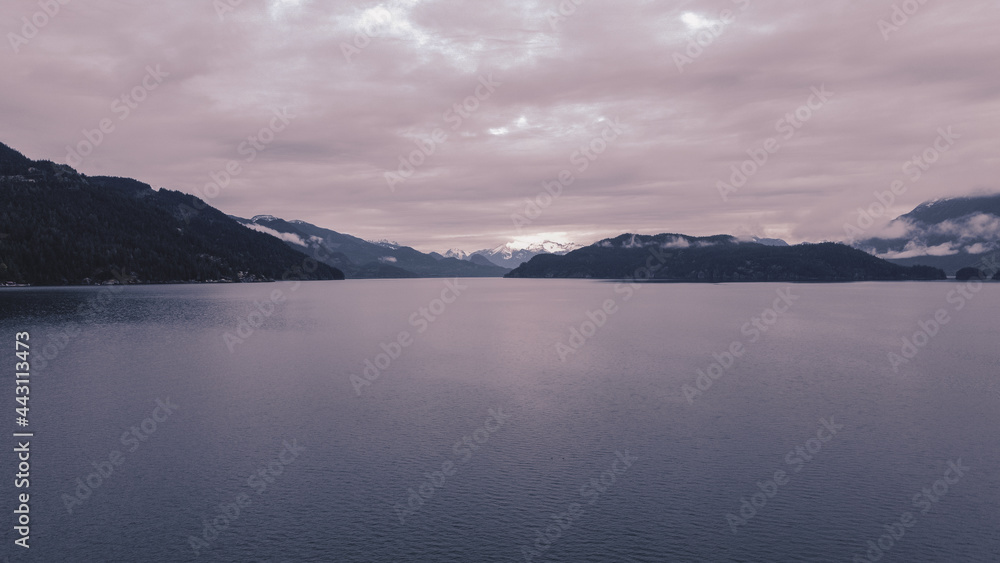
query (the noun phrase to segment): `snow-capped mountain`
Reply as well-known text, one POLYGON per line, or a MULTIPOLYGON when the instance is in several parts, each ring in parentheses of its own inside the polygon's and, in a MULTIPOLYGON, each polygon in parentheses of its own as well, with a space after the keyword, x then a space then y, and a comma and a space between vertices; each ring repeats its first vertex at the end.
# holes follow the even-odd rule
POLYGON ((540 254, 551 254, 564 255, 583 246, 573 243, 562 243, 550 241, 537 242, 513 241, 498 246, 494 248, 477 251, 473 253, 484 256, 493 263, 510 268, 514 268, 540 254))
POLYGON ((456 258, 460 260, 467 260, 470 258, 470 254, 460 249, 450 249, 443 254, 444 257, 456 258))
MULTIPOLYGON (((386 248, 394 250, 398 249, 403 248, 403 245, 396 241, 392 241, 387 239, 380 239, 378 240, 368 240, 367 242, 386 248)), ((308 224, 300 221, 298 224, 308 224)))

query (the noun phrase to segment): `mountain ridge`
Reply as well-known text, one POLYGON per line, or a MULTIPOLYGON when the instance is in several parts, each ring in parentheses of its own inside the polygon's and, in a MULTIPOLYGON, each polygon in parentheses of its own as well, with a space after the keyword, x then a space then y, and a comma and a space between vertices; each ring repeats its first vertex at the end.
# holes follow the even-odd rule
POLYGON ((531 243, 513 241, 501 244, 489 249, 474 251, 470 256, 479 255, 484 257, 491 262, 507 268, 515 268, 523 263, 540 254, 565 254, 582 246, 575 243, 560 243, 546 240, 541 242, 531 243))
POLYGON ((928 280, 945 279, 944 271, 922 266, 905 267, 893 264, 839 243, 804 244, 792 246, 779 246, 740 241, 731 235, 696 237, 674 233, 647 235, 626 233, 571 252, 565 255, 539 255, 512 271, 506 278, 523 278, 646 279, 662 281, 703 282, 749 282, 772 281, 819 282, 896 280, 928 280))
POLYGON ((258 215, 251 219, 230 216, 235 220, 249 229, 262 231, 278 238, 291 247, 307 251, 325 263, 343 270, 348 278, 405 278, 428 277, 502 277, 509 269, 490 263, 475 262, 436 254, 426 254, 394 241, 370 241, 321 227, 299 220, 289 221, 269 215, 258 215))
POLYGON ((924 202, 890 222, 886 228, 887 234, 854 241, 853 246, 900 265, 924 264, 942 268, 952 276, 961 268, 975 265, 989 259, 1000 247, 1000 194, 948 197, 924 202))
POLYGON ((34 161, 0 142, 0 284, 56 285, 110 283, 173 283, 219 281, 270 281, 278 279, 343 279, 343 272, 325 265, 307 273, 302 266, 309 258, 260 233, 250 233, 220 211, 189 195, 166 189, 154 190, 150 185, 134 179, 109 176, 84 176, 69 166, 47 161, 34 161), (195 213, 185 211, 193 200, 202 210, 195 213))

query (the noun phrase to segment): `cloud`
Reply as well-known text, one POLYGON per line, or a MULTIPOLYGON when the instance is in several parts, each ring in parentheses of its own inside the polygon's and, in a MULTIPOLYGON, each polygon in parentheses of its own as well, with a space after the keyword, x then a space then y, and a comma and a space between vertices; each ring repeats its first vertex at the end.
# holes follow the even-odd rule
POLYGON ((688 240, 680 237, 674 237, 661 245, 663 249, 664 248, 681 249, 690 247, 688 240))
POLYGON ((976 213, 961 218, 948 220, 929 225, 922 222, 913 222, 907 219, 901 219, 894 221, 875 235, 884 240, 906 240, 906 246, 900 250, 891 250, 878 256, 886 258, 906 258, 918 256, 942 256, 965 252, 969 254, 981 254, 993 249, 1000 240, 1000 217, 990 214, 976 213))
MULTIPOLYGON (((201 190, 234 158, 243 168, 211 203, 228 213, 246 217, 264 213, 309 222, 366 239, 389 237, 425 250, 454 247, 490 248, 519 236, 510 216, 565 169, 575 180, 530 226, 538 232, 564 232, 569 240, 586 243, 627 232, 710 235, 747 229, 793 242, 841 238, 844 224, 899 179, 908 186, 890 210, 898 216, 923 201, 996 185, 995 133, 1000 127, 1000 73, 992 72, 1000 42, 1000 12, 988 2, 927 3, 887 42, 877 28, 892 6, 850 0, 753 2, 680 74, 671 58, 733 2, 708 0, 700 4, 639 1, 585 2, 553 26, 546 14, 559 5, 553 1, 366 0, 341 2, 246 0, 220 21, 210 1, 186 0, 168 3, 96 0, 70 3, 20 51, 0 57, 5 89, 0 101, 0 140, 34 157, 64 162, 67 149, 108 117, 116 126, 80 167, 84 173, 121 175, 189 193, 201 190), (725 204, 714 186, 770 136, 781 139, 781 149, 725 204), (935 140, 936 128, 950 126, 962 137, 916 182, 909 182, 901 167, 935 140), (825 84, 836 95, 788 140, 780 137, 775 124, 804 105, 812 87, 825 84), (110 104, 140 84, 148 65, 160 65, 170 75, 121 121, 110 104), (437 129, 448 135, 394 193, 384 178, 437 129), (291 107, 297 117, 249 162, 239 148, 269 125, 275 108, 291 107), (617 117, 624 133, 586 166, 572 162, 617 117), (470 111, 482 76, 498 83, 493 94, 470 111), (347 61, 343 46, 364 45, 347 61)), ((36 2, 0 4, 0 20, 14 25, 37 9, 36 2)))
POLYGON ((902 251, 892 251, 882 254, 878 254, 878 257, 888 259, 897 259, 910 258, 924 256, 947 256, 956 254, 960 251, 954 248, 952 243, 945 243, 931 247, 924 246, 910 240, 905 246, 902 251))
POLYGON ((985 253, 990 251, 995 248, 995 244, 980 243, 976 243, 971 245, 964 248, 965 253, 976 255, 985 253))
POLYGON ((306 243, 301 237, 294 233, 283 233, 259 224, 253 223, 245 225, 247 228, 273 236, 281 240, 305 247, 308 245, 306 243))
POLYGON ((980 213, 954 220, 945 221, 935 225, 928 230, 932 233, 953 236, 960 239, 1000 238, 1000 218, 994 215, 980 213))
POLYGON ((635 234, 632 234, 629 240, 622 244, 622 248, 630 249, 637 248, 643 248, 645 245, 640 236, 635 234))

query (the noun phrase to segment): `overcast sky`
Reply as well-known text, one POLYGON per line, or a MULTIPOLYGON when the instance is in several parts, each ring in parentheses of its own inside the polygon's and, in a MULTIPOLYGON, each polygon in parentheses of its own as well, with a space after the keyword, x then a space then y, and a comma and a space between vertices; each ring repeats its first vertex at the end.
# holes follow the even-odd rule
POLYGON ((368 2, 293 0, 196 1, 76 0, 49 18, 35 2, 4 2, 0 8, 0 30, 7 36, 0 57, 0 140, 33 158, 67 162, 68 147, 88 149, 85 130, 114 127, 76 167, 85 174, 134 177, 158 187, 197 193, 234 159, 240 171, 209 203, 233 215, 268 214, 305 221, 368 239, 390 238, 426 251, 459 248, 472 251, 527 235, 586 243, 625 232, 759 235, 800 241, 843 240, 845 226, 897 179, 906 186, 887 215, 897 216, 928 199, 997 190, 1000 167, 1000 12, 993 1, 901 1, 893 24, 893 0, 576 1, 503 1, 394 0, 368 2), (772 151, 741 187, 721 197, 719 187, 753 151, 760 160, 768 137, 772 151), (525 215, 525 200, 534 199, 565 169, 573 180, 535 216, 525 215), (936 144, 943 150, 919 175, 902 165, 936 144), (408 178, 385 176, 399 171, 401 155, 420 163, 408 178), (285 121, 273 117, 284 107, 285 121))

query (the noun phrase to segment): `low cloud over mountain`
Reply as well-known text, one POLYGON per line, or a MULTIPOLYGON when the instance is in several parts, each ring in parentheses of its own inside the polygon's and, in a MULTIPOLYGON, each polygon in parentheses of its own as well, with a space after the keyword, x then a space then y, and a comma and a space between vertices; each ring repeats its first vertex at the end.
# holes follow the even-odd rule
POLYGON ((893 220, 880 236, 854 242, 854 246, 886 259, 902 264, 925 264, 940 267, 953 274, 962 267, 974 265, 988 258, 989 254, 1000 249, 1000 194, 940 199, 921 204, 912 211, 893 220))
POLYGON ((269 215, 259 215, 249 219, 232 217, 249 229, 269 234, 285 242, 288 246, 307 253, 321 261, 344 271, 348 278, 402 278, 425 277, 500 277, 510 270, 488 262, 471 261, 438 254, 426 254, 392 241, 370 241, 324 228, 302 221, 288 221, 269 215))

